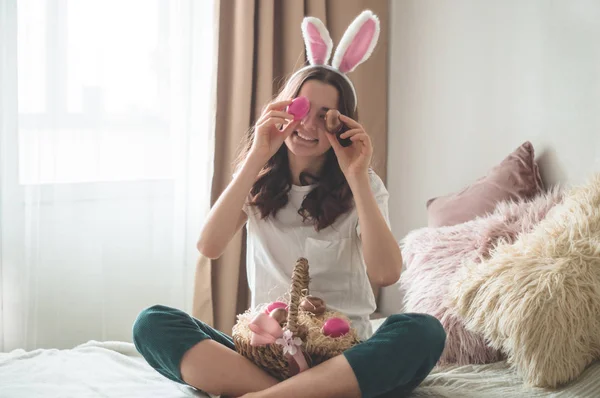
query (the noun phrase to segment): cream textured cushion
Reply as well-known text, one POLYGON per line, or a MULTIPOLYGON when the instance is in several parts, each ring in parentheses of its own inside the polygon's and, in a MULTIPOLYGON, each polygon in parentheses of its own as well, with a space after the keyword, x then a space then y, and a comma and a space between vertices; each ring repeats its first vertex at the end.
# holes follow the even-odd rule
POLYGON ((569 190, 563 202, 552 209, 542 221, 529 232, 521 235, 514 243, 500 243, 492 253, 490 258, 480 263, 471 262, 464 267, 450 289, 449 307, 465 322, 467 329, 483 334, 492 346, 506 353, 510 364, 514 365, 527 386, 554 387, 576 379, 593 360, 600 359, 600 175, 595 175, 587 185, 569 190))
POLYGON ((445 348, 439 360, 439 365, 454 364, 463 365, 497 362, 504 358, 501 352, 488 346, 486 339, 480 334, 466 330, 461 320, 453 315, 444 302, 449 292, 450 281, 457 275, 465 262, 478 262, 488 258, 495 245, 500 241, 514 242, 519 235, 534 228, 562 198, 561 190, 554 189, 531 200, 509 201, 498 204, 494 212, 486 216, 456 225, 437 228, 423 228, 415 230, 408 234, 402 242, 402 256, 407 268, 402 274, 400 281, 401 288, 405 293, 405 312, 425 313, 436 317, 442 324, 447 334, 445 348))

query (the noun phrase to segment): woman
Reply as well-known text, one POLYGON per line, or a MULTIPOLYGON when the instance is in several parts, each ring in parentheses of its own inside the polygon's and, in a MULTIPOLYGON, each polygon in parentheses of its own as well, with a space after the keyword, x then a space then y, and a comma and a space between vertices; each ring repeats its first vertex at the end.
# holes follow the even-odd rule
MULTIPOLYGON (((288 81, 274 102, 268 105, 247 138, 232 180, 209 213, 198 243, 199 252, 210 258, 218 258, 239 229, 247 225, 247 268, 253 306, 277 300, 288 290, 293 265, 299 256, 309 259, 311 278, 311 293, 324 299, 328 306, 347 315, 363 342, 340 355, 280 383, 235 351, 231 338, 178 310, 162 306, 154 306, 142 312, 134 325, 134 343, 149 363, 166 377, 216 395, 255 397, 370 397, 408 393, 426 377, 439 359, 445 344, 445 334, 439 322, 431 316, 420 314, 391 315, 373 336, 368 317, 376 308, 371 285, 388 286, 398 281, 402 265, 401 251, 389 228, 388 211, 388 194, 381 180, 369 167, 373 151, 369 135, 357 121, 356 95, 352 84, 345 74, 367 59, 373 46, 356 50, 364 53, 340 55, 331 66, 326 65, 328 54, 319 54, 320 48, 330 46, 324 25, 314 18, 306 18, 303 26, 310 64, 295 73, 288 81), (353 142, 347 148, 325 130, 325 114, 328 109, 338 109, 342 115, 341 120, 351 129, 339 137, 353 142), (301 121, 285 111, 292 98, 306 96, 310 102, 310 112, 301 121), (316 31, 323 42, 314 47, 316 31)), ((377 29, 368 40, 377 41, 378 21, 369 11, 356 18, 365 29, 347 34, 349 43, 338 48, 352 48, 352 42, 364 42, 371 23, 377 29)))

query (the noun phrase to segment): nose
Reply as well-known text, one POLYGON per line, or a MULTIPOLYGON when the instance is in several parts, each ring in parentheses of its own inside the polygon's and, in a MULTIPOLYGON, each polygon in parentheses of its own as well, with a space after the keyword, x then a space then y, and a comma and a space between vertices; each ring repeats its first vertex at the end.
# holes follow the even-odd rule
POLYGON ((316 113, 310 112, 309 112, 301 122, 304 128, 311 131, 316 131, 318 127, 318 118, 316 113))

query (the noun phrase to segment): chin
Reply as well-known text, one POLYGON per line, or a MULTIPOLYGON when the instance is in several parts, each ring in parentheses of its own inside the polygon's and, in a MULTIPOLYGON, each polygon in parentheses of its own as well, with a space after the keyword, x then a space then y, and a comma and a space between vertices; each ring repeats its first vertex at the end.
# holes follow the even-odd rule
POLYGON ((318 157, 324 155, 326 151, 316 150, 311 150, 304 148, 300 148, 292 146, 288 146, 289 151, 293 153, 295 155, 301 157, 318 157))
POLYGON ((297 145, 291 144, 286 143, 288 150, 296 156, 303 157, 319 157, 324 155, 328 150, 328 148, 321 148, 317 147, 313 148, 308 148, 297 145))

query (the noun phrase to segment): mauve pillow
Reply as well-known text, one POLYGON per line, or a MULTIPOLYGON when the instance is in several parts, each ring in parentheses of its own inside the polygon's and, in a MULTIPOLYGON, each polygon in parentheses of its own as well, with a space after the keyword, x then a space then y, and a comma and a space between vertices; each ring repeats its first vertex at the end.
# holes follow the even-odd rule
POLYGON ((544 188, 536 161, 533 145, 528 140, 509 155, 499 164, 493 168, 483 177, 458 192, 431 199, 427 202, 428 226, 433 227, 450 226, 465 222, 492 212, 498 203, 507 200, 515 200, 531 198, 542 192, 544 188))
POLYGON ((493 213, 458 225, 436 228, 422 228, 409 233, 402 242, 402 252, 406 267, 400 280, 400 287, 404 292, 404 311, 430 314, 440 320, 447 334, 446 345, 439 364, 478 364, 494 362, 504 358, 501 352, 488 346, 483 336, 466 330, 460 318, 453 316, 446 302, 449 295, 449 286, 465 262, 479 262, 489 256, 493 248, 500 242, 514 242, 521 233, 531 231, 553 206, 561 201, 562 195, 557 187, 530 200, 500 202, 493 213))

